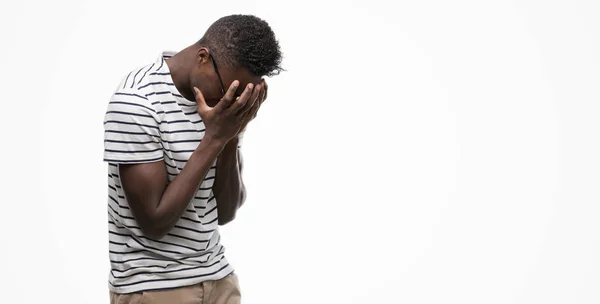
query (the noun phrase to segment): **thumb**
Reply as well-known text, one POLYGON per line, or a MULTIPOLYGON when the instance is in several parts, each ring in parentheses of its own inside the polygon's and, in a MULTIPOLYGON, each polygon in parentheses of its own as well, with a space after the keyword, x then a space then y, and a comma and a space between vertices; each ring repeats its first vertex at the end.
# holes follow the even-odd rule
POLYGON ((201 91, 196 87, 194 87, 195 98, 198 105, 198 112, 205 112, 210 110, 211 109, 207 104, 201 91))

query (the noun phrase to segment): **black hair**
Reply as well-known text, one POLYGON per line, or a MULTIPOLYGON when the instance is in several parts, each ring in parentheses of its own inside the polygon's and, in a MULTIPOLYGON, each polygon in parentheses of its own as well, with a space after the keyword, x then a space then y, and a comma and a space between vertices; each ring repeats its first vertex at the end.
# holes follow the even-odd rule
POLYGON ((223 17, 219 19, 210 26, 204 35, 198 42, 198 45, 208 47, 211 53, 216 59, 217 64, 221 64, 236 68, 245 68, 252 74, 256 76, 272 76, 276 75, 285 70, 281 67, 282 55, 278 42, 273 31, 266 21, 252 15, 244 15, 238 14, 223 17))

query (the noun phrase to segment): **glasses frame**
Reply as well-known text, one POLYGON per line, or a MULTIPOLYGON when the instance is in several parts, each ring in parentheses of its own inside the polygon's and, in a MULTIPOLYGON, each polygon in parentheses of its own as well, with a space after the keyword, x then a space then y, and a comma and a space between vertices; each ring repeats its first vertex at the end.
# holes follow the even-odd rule
POLYGON ((213 64, 214 69, 222 89, 222 94, 225 95, 226 90, 217 66, 216 62, 212 53, 209 53, 209 55, 213 64))

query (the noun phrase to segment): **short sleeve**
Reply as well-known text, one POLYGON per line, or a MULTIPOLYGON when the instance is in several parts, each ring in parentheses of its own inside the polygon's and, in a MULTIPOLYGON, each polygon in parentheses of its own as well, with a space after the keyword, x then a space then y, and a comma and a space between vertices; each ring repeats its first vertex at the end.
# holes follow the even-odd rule
POLYGON ((111 163, 145 163, 154 162, 162 160, 164 154, 162 145, 160 140, 159 117, 156 110, 146 97, 142 95, 136 90, 120 90, 113 94, 108 105, 104 121, 104 161, 111 163))

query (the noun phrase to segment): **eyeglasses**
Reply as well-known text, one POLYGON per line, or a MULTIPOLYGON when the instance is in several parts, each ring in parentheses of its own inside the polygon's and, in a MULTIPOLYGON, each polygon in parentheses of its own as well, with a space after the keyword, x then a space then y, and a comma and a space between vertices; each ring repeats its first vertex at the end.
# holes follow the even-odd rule
POLYGON ((213 55, 211 54, 209 54, 212 60, 214 69, 220 83, 222 90, 222 94, 225 95, 225 88, 222 79, 218 70, 216 62, 213 55))

